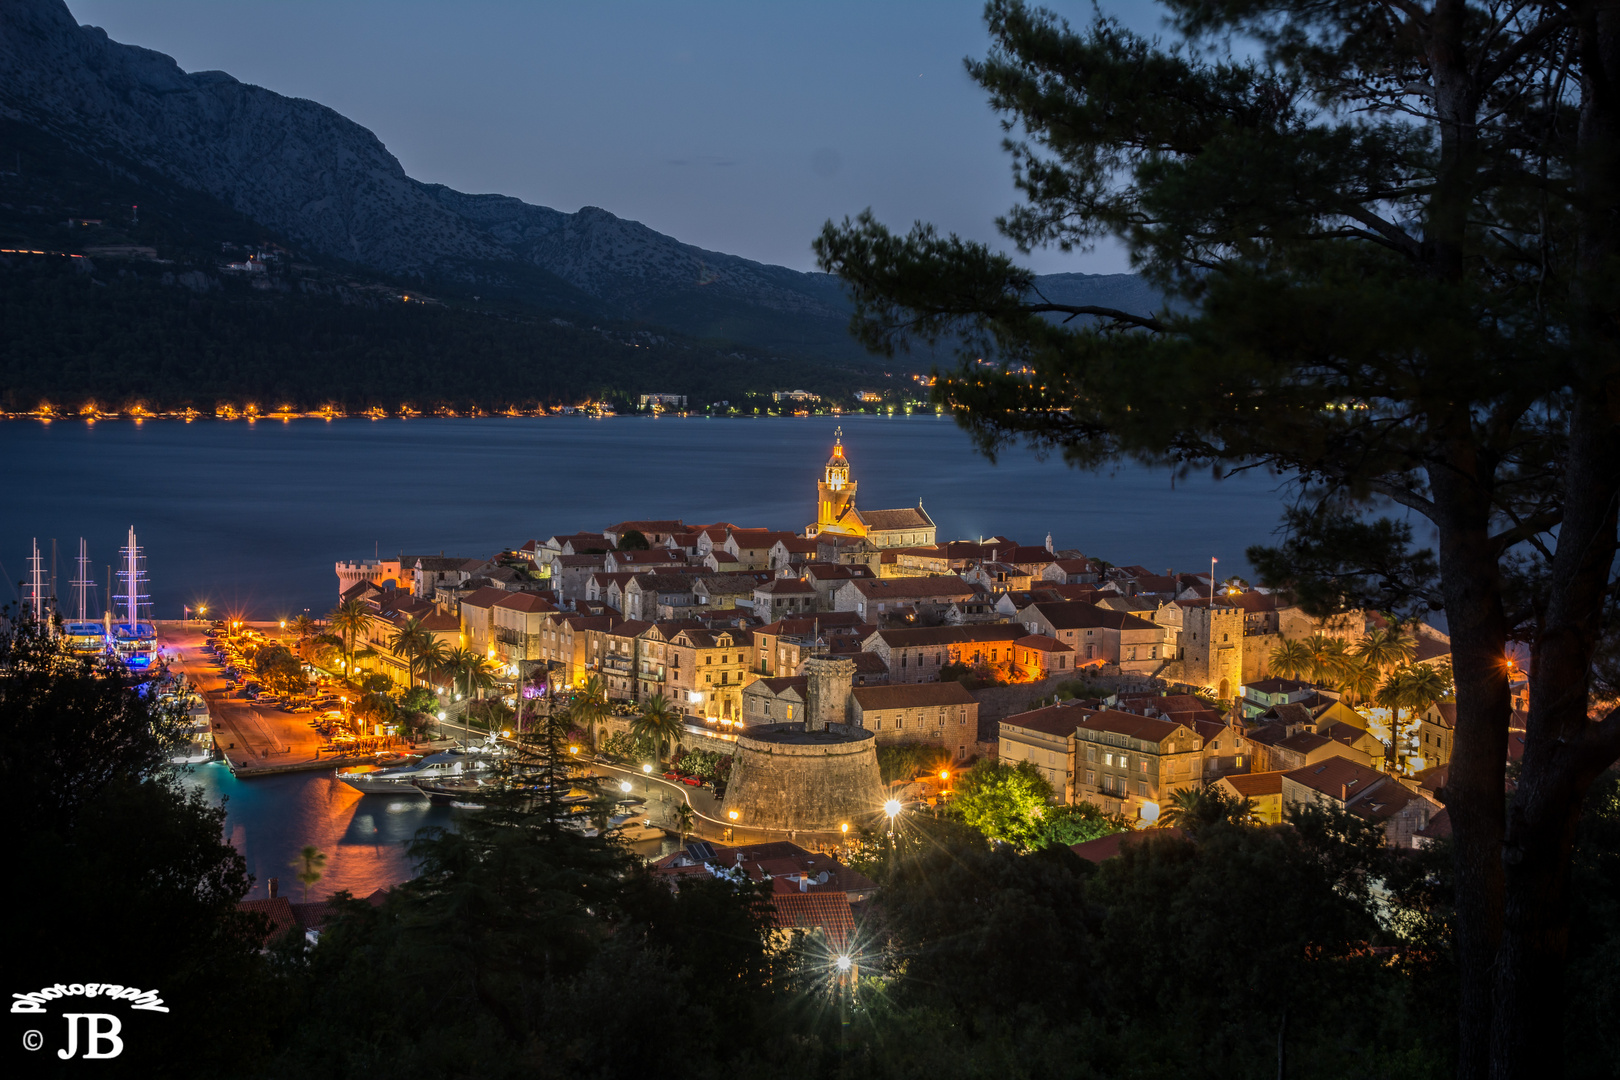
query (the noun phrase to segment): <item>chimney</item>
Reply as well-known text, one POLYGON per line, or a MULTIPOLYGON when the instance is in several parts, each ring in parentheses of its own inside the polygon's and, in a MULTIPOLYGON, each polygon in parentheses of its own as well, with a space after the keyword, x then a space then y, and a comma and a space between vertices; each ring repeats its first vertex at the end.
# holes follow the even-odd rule
POLYGON ((799 890, 802 892, 807 892, 809 878, 807 873, 801 872, 799 876, 799 890))
POLYGON ((268 878, 268 892, 269 898, 274 899, 278 897, 278 879, 274 877, 268 878))

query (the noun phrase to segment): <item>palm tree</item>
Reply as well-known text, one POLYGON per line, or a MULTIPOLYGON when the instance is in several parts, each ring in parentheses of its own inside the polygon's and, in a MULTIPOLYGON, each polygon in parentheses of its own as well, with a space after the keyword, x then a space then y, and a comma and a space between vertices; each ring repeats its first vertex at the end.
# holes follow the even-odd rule
POLYGON ((436 640, 430 632, 423 628, 419 617, 410 617, 407 622, 392 634, 386 643, 389 650, 396 656, 406 661, 410 689, 415 689, 416 657, 430 640, 436 640))
POLYGON ((1341 688, 1356 704, 1367 700, 1376 692, 1382 676, 1380 670, 1363 656, 1353 655, 1348 659, 1341 677, 1341 688))
POLYGON ((1414 639, 1403 634, 1397 625, 1382 629, 1376 629, 1364 636, 1354 649, 1355 655, 1369 664, 1380 674, 1402 667, 1412 662, 1416 658, 1417 647, 1414 639))
POLYGON ((418 647, 413 659, 413 674, 419 673, 425 681, 431 681, 434 675, 448 667, 448 661, 453 652, 440 638, 430 632, 424 631, 425 637, 418 647))
POLYGON ((1302 643, 1309 654, 1309 673, 1312 681, 1323 685, 1336 685, 1349 657, 1348 646, 1342 639, 1334 638, 1318 632, 1305 639, 1302 643))
POLYGON ((366 632, 370 611, 358 597, 343 602, 328 615, 328 624, 332 631, 340 637, 343 643, 346 663, 346 671, 352 676, 356 640, 366 632))
POLYGON ((1378 695, 1378 703, 1392 710, 1390 738, 1386 746, 1386 770, 1396 772, 1400 764, 1399 745, 1402 731, 1400 722, 1401 708, 1406 708, 1416 717, 1435 704, 1447 698, 1453 691, 1453 681, 1449 670, 1425 664, 1410 664, 1391 673, 1378 695))
POLYGON ((675 755, 682 729, 682 722, 666 698, 660 694, 654 694, 644 702, 641 714, 631 722, 630 729, 632 736, 638 741, 650 741, 656 757, 661 757, 661 749, 667 741, 672 759, 675 755))
POLYGON ((1251 799, 1226 795, 1222 790, 1214 787, 1193 787, 1176 790, 1157 821, 1160 827, 1178 826, 1193 834, 1205 827, 1224 820, 1236 824, 1250 824, 1256 820, 1255 805, 1251 799))
POLYGON ((1310 670, 1311 657, 1310 652, 1304 642, 1291 640, 1284 636, 1272 650, 1269 657, 1269 665, 1271 673, 1278 677, 1289 679, 1299 679, 1310 670))
POLYGON ((300 646, 315 635, 317 629, 316 624, 307 614, 300 614, 288 622, 288 629, 292 631, 300 646))
POLYGON ((682 802, 676 807, 673 816, 681 847, 684 848, 688 837, 695 828, 695 814, 691 806, 687 802, 682 802))
POLYGON ((312 845, 306 845, 301 849, 298 860, 290 865, 298 871, 296 877, 304 886, 304 900, 308 902, 308 889, 322 877, 321 871, 328 857, 312 845))
POLYGON ((574 720, 585 728, 593 748, 597 745, 597 724, 609 714, 609 707, 605 689, 598 675, 590 675, 573 695, 571 714, 574 720))
POLYGON ((467 698, 471 699, 475 687, 482 690, 493 683, 493 672, 487 659, 474 650, 461 648, 449 652, 444 661, 444 669, 451 673, 453 678, 460 678, 464 681, 467 698))

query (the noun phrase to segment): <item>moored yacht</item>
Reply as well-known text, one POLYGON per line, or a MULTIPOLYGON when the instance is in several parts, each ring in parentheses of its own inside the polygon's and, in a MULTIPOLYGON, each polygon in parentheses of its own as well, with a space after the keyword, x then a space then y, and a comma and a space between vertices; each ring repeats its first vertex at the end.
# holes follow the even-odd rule
POLYGON ((503 755, 503 750, 492 741, 475 747, 459 747, 430 755, 409 763, 391 767, 359 766, 338 770, 337 778, 352 788, 365 794, 398 794, 402 792, 417 795, 417 781, 432 782, 451 779, 490 769, 503 755))

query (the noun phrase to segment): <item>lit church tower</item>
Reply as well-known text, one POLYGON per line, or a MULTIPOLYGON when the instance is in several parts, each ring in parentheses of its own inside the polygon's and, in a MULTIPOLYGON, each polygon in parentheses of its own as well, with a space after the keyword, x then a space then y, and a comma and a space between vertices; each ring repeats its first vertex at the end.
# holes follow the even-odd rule
POLYGON ((844 454, 841 443, 841 426, 835 431, 835 446, 831 458, 827 461, 823 479, 818 485, 818 531, 853 531, 848 528, 853 523, 844 519, 854 508, 856 483, 849 478, 850 466, 844 454))
POLYGON ((850 465, 843 452, 840 427, 835 434, 835 445, 832 456, 826 463, 823 478, 818 484, 817 522, 806 527, 806 536, 828 534, 865 539, 872 549, 934 545, 937 533, 935 524, 921 506, 887 510, 862 510, 856 506, 856 483, 850 479, 850 465))

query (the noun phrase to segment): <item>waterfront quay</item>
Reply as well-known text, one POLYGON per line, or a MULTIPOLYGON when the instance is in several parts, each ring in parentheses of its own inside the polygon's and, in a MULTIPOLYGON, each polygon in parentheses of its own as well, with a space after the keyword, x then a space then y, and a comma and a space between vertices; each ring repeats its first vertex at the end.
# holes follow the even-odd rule
MULTIPOLYGON (((327 748, 326 740, 310 724, 309 714, 290 713, 279 708, 251 701, 227 690, 224 671, 213 663, 207 641, 208 622, 198 620, 158 622, 159 645, 173 670, 181 671, 207 705, 216 750, 234 774, 242 778, 302 771, 331 769, 374 761, 374 754, 337 753, 327 748)), ((278 622, 244 624, 274 635, 278 622)), ((355 692, 339 687, 332 691, 350 702, 355 692)))

